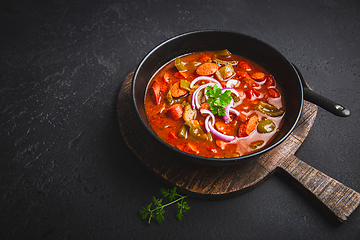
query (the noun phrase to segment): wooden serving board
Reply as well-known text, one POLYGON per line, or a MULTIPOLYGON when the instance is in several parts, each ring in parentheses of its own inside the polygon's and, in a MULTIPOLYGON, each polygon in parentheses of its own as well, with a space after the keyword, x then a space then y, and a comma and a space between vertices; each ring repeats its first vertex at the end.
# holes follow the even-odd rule
POLYGON ((272 150, 253 160, 227 167, 213 167, 194 164, 186 160, 183 155, 177 154, 159 143, 147 132, 141 124, 135 111, 131 95, 131 86, 134 69, 124 78, 118 97, 117 106, 120 129, 127 145, 148 170, 171 187, 175 186, 182 192, 190 196, 205 199, 224 199, 245 193, 255 188, 276 171, 278 171, 291 177, 299 188, 310 194, 314 200, 326 209, 333 216, 341 222, 345 221, 360 203, 360 194, 312 167, 299 159, 294 155, 305 139, 315 120, 317 112, 317 106, 306 101, 305 100, 301 117, 294 131, 284 142, 272 150))

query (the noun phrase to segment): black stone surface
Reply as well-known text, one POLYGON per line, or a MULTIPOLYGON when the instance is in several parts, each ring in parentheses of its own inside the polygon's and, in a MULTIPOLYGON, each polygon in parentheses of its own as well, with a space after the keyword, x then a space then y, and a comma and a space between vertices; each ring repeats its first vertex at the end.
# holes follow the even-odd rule
POLYGON ((335 224, 306 196, 280 175, 275 174, 259 187, 244 195, 226 200, 210 201, 188 198, 191 208, 180 223, 175 217, 175 208, 167 210, 164 222, 160 225, 154 222, 150 226, 138 216, 137 211, 151 202, 152 196, 161 197, 159 189, 166 186, 146 171, 128 149, 120 133, 116 115, 116 99, 123 79, 154 46, 172 36, 192 30, 215 29, 238 31, 260 39, 275 47, 300 69, 306 80, 315 91, 350 108, 352 115, 347 118, 340 118, 320 109, 311 132, 297 154, 299 158, 356 191, 360 191, 359 105, 360 71, 360 4, 359 0, 264 1, 260 0, 238 1, 233 0, 219 1, 113 1, 64 1, 1 1, 0 6, 0 163, 0 239, 360 239, 360 209, 356 210, 344 224, 335 224))

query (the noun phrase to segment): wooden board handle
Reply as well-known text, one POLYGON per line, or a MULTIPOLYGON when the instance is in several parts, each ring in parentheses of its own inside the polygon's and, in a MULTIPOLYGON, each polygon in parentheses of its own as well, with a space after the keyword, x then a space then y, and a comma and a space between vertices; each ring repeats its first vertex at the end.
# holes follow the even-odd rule
POLYGON ((299 159, 295 155, 291 155, 283 161, 279 167, 299 183, 302 189, 310 193, 324 206, 341 222, 344 222, 358 206, 360 202, 360 194, 352 189, 346 186, 309 165, 299 159))

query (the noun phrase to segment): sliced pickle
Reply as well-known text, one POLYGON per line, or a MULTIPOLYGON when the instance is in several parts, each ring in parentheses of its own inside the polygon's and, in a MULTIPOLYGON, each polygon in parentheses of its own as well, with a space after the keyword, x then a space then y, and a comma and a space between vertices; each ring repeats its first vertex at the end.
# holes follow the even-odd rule
POLYGON ((190 87, 190 82, 186 80, 180 80, 180 88, 181 88, 185 90, 190 91, 191 90, 190 87))
POLYGON ((196 109, 192 109, 191 104, 187 102, 186 101, 184 108, 183 118, 185 122, 192 120, 195 118, 197 110, 196 109))
POLYGON ((222 80, 220 81, 227 79, 231 77, 235 74, 235 71, 231 64, 227 64, 229 65, 226 65, 220 68, 216 71, 215 76, 219 79, 217 80, 222 80))
POLYGON ((206 133, 204 133, 200 126, 199 122, 196 120, 190 120, 185 122, 185 125, 189 126, 189 134, 196 139, 202 140, 206 140, 208 137, 206 133))
POLYGON ((276 117, 281 115, 285 112, 284 111, 280 109, 275 106, 263 101, 260 101, 258 105, 255 108, 255 109, 264 114, 268 116, 276 117))
POLYGON ((270 119, 263 119, 265 120, 260 120, 258 125, 257 128, 258 132, 263 133, 268 133, 273 132, 276 128, 276 124, 270 119))
POLYGON ((218 51, 217 50, 216 55, 227 57, 231 55, 231 53, 227 50, 229 49, 225 49, 223 50, 218 51))
POLYGON ((183 63, 179 57, 175 59, 175 65, 179 72, 180 71, 185 71, 187 70, 186 65, 184 62, 183 63))
POLYGON ((233 65, 237 65, 238 63, 239 62, 234 60, 232 61, 228 61, 217 59, 213 59, 214 62, 220 65, 229 65, 227 64, 233 65))
POLYGON ((264 144, 264 141, 263 140, 259 140, 254 142, 252 142, 249 146, 251 147, 249 148, 256 149, 260 147, 264 144))
POLYGON ((187 131, 188 133, 186 125, 184 123, 180 129, 177 135, 179 138, 185 138, 186 140, 187 136, 187 131))

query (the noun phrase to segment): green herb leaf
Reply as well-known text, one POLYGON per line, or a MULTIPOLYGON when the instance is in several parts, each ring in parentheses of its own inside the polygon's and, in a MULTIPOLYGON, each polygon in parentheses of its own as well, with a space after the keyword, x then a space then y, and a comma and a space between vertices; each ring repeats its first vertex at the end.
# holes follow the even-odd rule
POLYGON ((148 214, 147 215, 147 211, 144 206, 143 209, 139 211, 139 213, 142 219, 146 219, 148 214))
POLYGON ((152 203, 150 203, 147 207, 147 209, 145 210, 149 211, 150 211, 150 210, 152 203))
POLYGON ((178 220, 182 220, 183 214, 180 210, 178 210, 178 214, 176 215, 178 219, 178 220))
POLYGON ((163 215, 159 214, 161 215, 157 215, 156 218, 156 219, 160 225, 162 223, 164 219, 163 215))
POLYGON ((183 217, 183 213, 190 209, 190 208, 184 200, 187 196, 183 196, 177 193, 176 190, 176 186, 175 188, 166 190, 162 188, 160 190, 163 196, 169 198, 170 202, 164 205, 163 204, 163 199, 157 199, 154 195, 153 198, 153 202, 156 206, 155 208, 151 209, 152 203, 149 204, 146 208, 144 207, 138 212, 140 215, 142 219, 150 218, 148 220, 149 225, 151 222, 151 218, 155 218, 160 225, 164 220, 164 216, 163 216, 165 212, 164 208, 171 205, 176 203, 176 204, 178 208, 177 215, 176 215, 178 220, 181 220, 183 217))
POLYGON ((214 87, 209 86, 205 89, 207 90, 206 95, 208 98, 207 103, 209 103, 211 112, 220 116, 224 116, 226 111, 225 110, 225 109, 231 101, 232 97, 231 96, 231 91, 229 90, 222 92, 221 88, 219 88, 216 84, 212 86, 214 87))
POLYGON ((160 188, 160 190, 163 196, 167 197, 168 193, 169 195, 168 190, 167 192, 164 188, 160 188))

